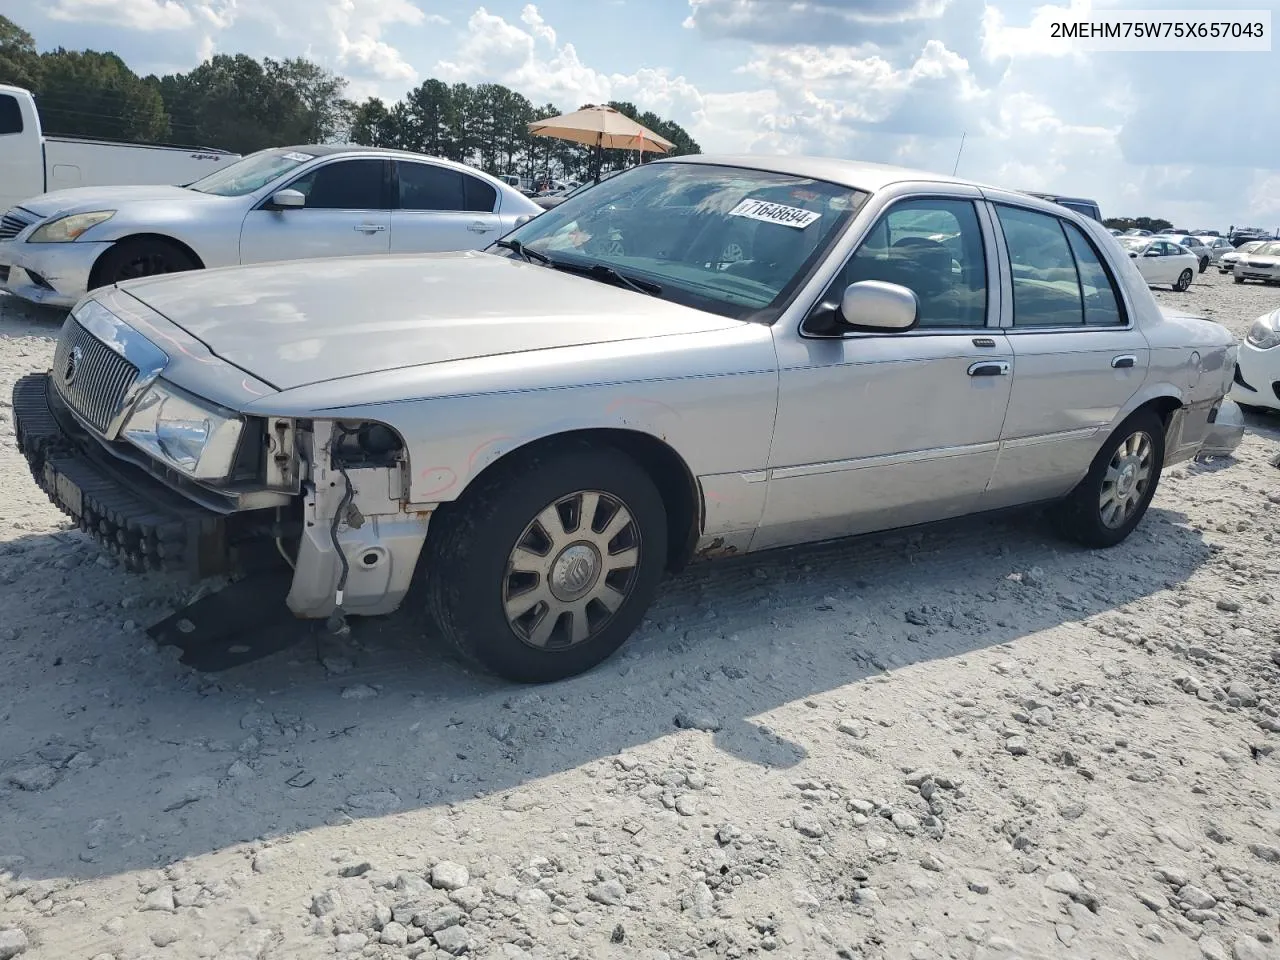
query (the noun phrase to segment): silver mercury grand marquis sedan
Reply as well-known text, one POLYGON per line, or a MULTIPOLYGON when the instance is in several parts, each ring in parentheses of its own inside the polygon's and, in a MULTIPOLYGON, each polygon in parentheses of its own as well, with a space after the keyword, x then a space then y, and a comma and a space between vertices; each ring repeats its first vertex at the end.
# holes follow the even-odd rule
POLYGON ((313 619, 419 611, 466 656, 513 681, 547 681, 584 671, 611 655, 637 626, 665 573, 690 561, 876 531, 1025 504, 1048 503, 1063 535, 1094 548, 1119 544, 1144 516, 1165 465, 1204 454, 1230 454, 1244 433, 1240 410, 1223 396, 1233 381, 1237 344, 1220 324, 1161 311, 1135 266, 1100 225, 1048 201, 951 178, 871 164, 822 159, 694 156, 648 163, 572 197, 481 252, 357 258, 217 269, 106 286, 80 301, 64 325, 51 372, 23 377, 13 389, 18 441, 48 496, 134 568, 245 576, 279 564, 292 614, 313 619))

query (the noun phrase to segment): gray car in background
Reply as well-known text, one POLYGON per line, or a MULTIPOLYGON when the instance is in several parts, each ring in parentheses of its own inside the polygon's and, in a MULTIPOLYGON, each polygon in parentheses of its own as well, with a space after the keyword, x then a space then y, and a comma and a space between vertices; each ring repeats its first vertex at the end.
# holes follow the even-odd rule
POLYGON ((68 189, 39 195, 8 211, 0 222, 0 288, 31 301, 71 307, 88 290, 132 278, 214 267, 295 259, 452 251, 483 247, 542 210, 516 188, 464 164, 403 151, 330 145, 268 149, 248 156, 188 186, 116 186, 68 189))

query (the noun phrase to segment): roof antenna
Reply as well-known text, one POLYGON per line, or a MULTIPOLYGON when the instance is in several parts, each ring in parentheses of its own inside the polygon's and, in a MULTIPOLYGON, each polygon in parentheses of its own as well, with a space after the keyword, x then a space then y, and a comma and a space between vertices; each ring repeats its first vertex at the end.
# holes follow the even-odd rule
POLYGON ((953 176, 955 176, 958 170, 958 167, 963 149, 964 144, 967 131, 962 132, 962 138, 953 169, 953 176))

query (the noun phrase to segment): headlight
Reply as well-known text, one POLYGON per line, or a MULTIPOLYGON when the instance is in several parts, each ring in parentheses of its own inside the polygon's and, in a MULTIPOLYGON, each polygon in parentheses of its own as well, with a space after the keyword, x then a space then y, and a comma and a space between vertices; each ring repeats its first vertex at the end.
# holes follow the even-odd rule
POLYGON ((1246 338, 1248 343, 1258 349, 1265 350, 1280 346, 1280 312, 1266 315, 1255 321, 1249 330, 1246 338))
POLYGON ((64 216, 44 224, 34 231, 27 241, 33 243, 53 243, 70 242, 79 238, 84 232, 114 216, 115 211, 108 210, 64 216))
POLYGON ((204 402, 168 384, 157 382, 148 389, 131 414, 122 431, 123 437, 146 452, 195 479, 216 480, 225 478, 231 470, 243 425, 242 419, 235 413, 204 402))

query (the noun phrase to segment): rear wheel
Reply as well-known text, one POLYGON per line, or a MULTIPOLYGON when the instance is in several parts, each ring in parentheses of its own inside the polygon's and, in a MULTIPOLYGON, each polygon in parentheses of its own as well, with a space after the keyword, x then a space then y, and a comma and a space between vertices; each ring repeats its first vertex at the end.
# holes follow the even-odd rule
POLYGON ((199 269, 200 265, 189 253, 175 243, 158 238, 141 238, 121 241, 112 247, 99 259, 94 271, 94 286, 103 286, 138 278, 199 269))
POLYGON ((1207 269, 1210 262, 1209 257, 1205 256, 1200 259, 1199 264, 1199 272, 1204 273, 1207 269))
POLYGON ((517 455, 458 502, 437 513, 419 572, 425 583, 428 608, 441 633, 468 659, 505 678, 518 682, 545 682, 566 678, 588 670, 611 656, 633 632, 652 600, 665 567, 667 552, 667 517, 661 494, 643 469, 622 451, 574 442, 517 455))
POLYGON ((1193 278, 1192 271, 1188 268, 1181 273, 1177 282, 1173 285, 1173 289, 1178 292, 1185 292, 1191 285, 1193 278))
POLYGON ((1089 472, 1067 499, 1053 509, 1053 518, 1060 534, 1066 538, 1094 548, 1114 546, 1127 538, 1145 514, 1160 479, 1165 452, 1164 423, 1152 410, 1139 410, 1127 419, 1111 436, 1095 458, 1089 472))

